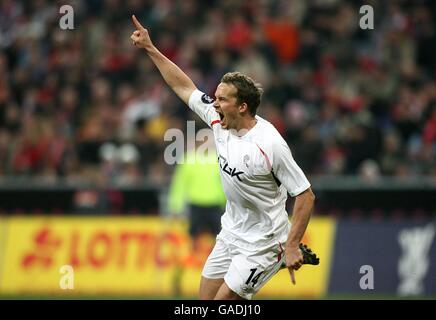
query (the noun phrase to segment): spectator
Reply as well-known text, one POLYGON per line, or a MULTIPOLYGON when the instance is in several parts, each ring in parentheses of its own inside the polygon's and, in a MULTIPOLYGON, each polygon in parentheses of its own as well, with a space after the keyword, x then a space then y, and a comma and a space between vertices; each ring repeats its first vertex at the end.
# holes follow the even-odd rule
POLYGON ((137 11, 154 32, 153 37, 165 53, 183 67, 195 81, 210 94, 220 75, 234 69, 244 70, 265 85, 266 100, 272 104, 258 108, 264 117, 270 119, 285 136, 288 143, 304 150, 295 153, 305 158, 300 162, 309 175, 344 174, 359 175, 366 159, 376 161, 382 175, 414 176, 434 173, 436 112, 435 44, 436 40, 435 11, 428 2, 395 1, 374 3, 377 14, 375 29, 368 32, 357 28, 358 6, 345 0, 323 1, 256 1, 252 3, 211 1, 74 1, 75 17, 75 32, 59 29, 57 5, 52 1, 22 2, 2 0, 0 7, 0 176, 16 175, 35 176, 46 175, 50 181, 63 176, 86 179, 88 170, 96 170, 103 165, 97 151, 105 142, 132 143, 138 150, 139 160, 125 168, 127 182, 138 174, 161 182, 171 175, 173 169, 156 156, 166 146, 160 137, 165 130, 184 122, 188 117, 182 108, 170 108, 171 104, 179 103, 152 70, 153 64, 125 41, 131 31, 129 12, 137 11), (355 124, 362 114, 369 122, 355 124))

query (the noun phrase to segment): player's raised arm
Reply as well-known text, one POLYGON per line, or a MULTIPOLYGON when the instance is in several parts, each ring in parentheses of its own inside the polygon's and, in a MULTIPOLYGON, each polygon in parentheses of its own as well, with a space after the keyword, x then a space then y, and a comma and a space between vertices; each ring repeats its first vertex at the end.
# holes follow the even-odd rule
POLYGON ((143 27, 133 14, 132 19, 133 23, 136 29, 131 36, 133 43, 136 47, 145 49, 147 53, 160 72, 166 82, 179 97, 187 104, 192 93, 196 88, 196 87, 192 80, 175 64, 161 53, 153 44, 151 40, 147 29, 143 27))

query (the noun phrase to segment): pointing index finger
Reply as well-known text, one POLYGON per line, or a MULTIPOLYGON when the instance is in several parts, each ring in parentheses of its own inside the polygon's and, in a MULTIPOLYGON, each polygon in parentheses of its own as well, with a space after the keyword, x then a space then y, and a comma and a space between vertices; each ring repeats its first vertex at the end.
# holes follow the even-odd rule
POLYGON ((291 282, 295 285, 296 283, 294 271, 292 268, 288 268, 291 278, 291 282))
POLYGON ((132 20, 137 29, 141 30, 144 29, 144 28, 137 19, 135 15, 132 15, 132 20))

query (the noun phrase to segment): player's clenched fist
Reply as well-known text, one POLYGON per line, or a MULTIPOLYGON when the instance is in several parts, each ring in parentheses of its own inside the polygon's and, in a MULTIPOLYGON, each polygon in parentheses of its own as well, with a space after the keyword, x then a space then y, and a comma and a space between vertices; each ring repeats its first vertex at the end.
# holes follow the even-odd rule
POLYGON ((140 23, 135 16, 136 15, 132 15, 132 19, 133 23, 137 30, 132 33, 131 38, 133 42, 134 45, 139 48, 143 48, 147 50, 151 49, 153 46, 148 32, 140 23))

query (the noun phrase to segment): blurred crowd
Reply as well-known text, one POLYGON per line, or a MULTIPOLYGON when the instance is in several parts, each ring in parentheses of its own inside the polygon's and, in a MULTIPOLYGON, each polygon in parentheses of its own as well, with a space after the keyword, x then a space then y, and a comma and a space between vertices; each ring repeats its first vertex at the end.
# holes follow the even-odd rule
POLYGON ((436 6, 434 1, 414 0, 407 1, 293 0, 200 0, 72 0, 67 2, 74 10, 74 30, 61 30, 59 8, 66 2, 45 0, 25 1, 1 0, 0 5, 0 177, 37 176, 50 182, 63 177, 71 179, 93 179, 101 183, 109 181, 130 184, 145 176, 152 182, 165 182, 174 168, 163 161, 164 151, 169 142, 163 138, 167 129, 176 127, 186 132, 186 120, 196 120, 198 130, 204 126, 167 87, 147 55, 133 46, 130 39, 133 28, 130 18, 133 12, 149 31, 156 46, 187 73, 201 90, 212 96, 223 73, 236 70, 246 73, 262 84, 266 90, 258 113, 273 123, 286 139, 298 162, 308 175, 360 175, 371 178, 385 175, 401 177, 436 176, 436 6), (374 8, 374 29, 361 30, 359 9, 365 3, 374 8))

